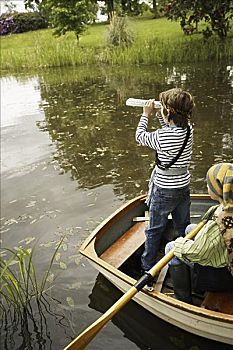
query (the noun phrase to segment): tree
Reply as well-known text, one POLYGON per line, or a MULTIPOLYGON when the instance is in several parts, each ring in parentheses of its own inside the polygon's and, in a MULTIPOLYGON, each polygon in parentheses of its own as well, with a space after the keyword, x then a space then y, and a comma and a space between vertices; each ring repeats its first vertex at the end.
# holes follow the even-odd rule
POLYGON ((157 16, 157 0, 152 0, 152 4, 154 17, 155 19, 157 16))
POLYGON ((106 12, 107 12, 108 20, 110 20, 115 10, 114 5, 114 1, 112 0, 105 0, 106 12))
POLYGON ((145 7, 145 3, 138 0, 104 0, 104 5, 101 5, 101 13, 103 14, 107 14, 108 18, 110 22, 114 16, 115 15, 120 16, 124 15, 131 16, 137 16, 143 13, 145 7))
POLYGON ((4 2, 4 7, 6 8, 6 12, 7 14, 11 14, 11 13, 15 12, 16 8, 16 6, 12 1, 6 0, 4 2))
POLYGON ((40 1, 36 0, 25 0, 25 5, 29 7, 35 3, 39 6, 41 10, 48 14, 50 23, 55 29, 54 34, 59 36, 64 34, 69 31, 74 31, 78 41, 81 33, 85 30, 87 25, 91 23, 96 19, 96 15, 98 8, 97 4, 95 0, 44 0, 40 1))
POLYGON ((24 4, 26 9, 28 9, 28 8, 34 11, 37 11, 43 14, 44 14, 45 10, 45 4, 47 0, 24 0, 24 4))
POLYGON ((144 3, 137 0, 120 0, 121 8, 122 13, 131 16, 137 16, 143 13, 144 5, 144 3))
POLYGON ((205 37, 211 36, 214 32, 222 39, 226 38, 228 32, 230 28, 230 19, 233 18, 233 0, 172 0, 166 4, 164 9, 165 13, 170 20, 179 20, 184 33, 191 34, 197 29, 197 25, 200 21, 204 21, 206 23, 205 27, 202 31, 205 37))

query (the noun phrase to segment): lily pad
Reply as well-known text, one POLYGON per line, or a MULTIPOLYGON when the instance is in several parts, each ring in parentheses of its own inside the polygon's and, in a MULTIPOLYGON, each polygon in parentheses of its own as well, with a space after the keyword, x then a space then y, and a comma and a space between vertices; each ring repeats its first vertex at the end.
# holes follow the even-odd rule
POLYGON ((59 265, 60 265, 60 268, 64 270, 68 268, 67 267, 66 263, 65 263, 61 261, 59 265))
POLYGON ((73 300, 72 297, 68 296, 66 299, 68 305, 72 307, 74 307, 74 305, 75 305, 73 300))

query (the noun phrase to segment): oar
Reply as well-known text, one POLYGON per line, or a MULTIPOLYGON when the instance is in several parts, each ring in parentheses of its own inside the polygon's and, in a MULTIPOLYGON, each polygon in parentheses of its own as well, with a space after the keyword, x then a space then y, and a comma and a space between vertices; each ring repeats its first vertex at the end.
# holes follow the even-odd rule
MULTIPOLYGON (((173 249, 160 260, 146 273, 113 305, 97 320, 91 325, 87 328, 68 345, 64 350, 80 350, 84 349, 89 343, 114 315, 125 305, 144 287, 151 278, 155 277, 158 272, 173 258, 174 254, 174 249, 173 249)), ((192 239, 200 230, 205 224, 208 220, 210 216, 217 207, 211 207, 203 217, 201 222, 191 231, 186 235, 186 239, 192 239)))

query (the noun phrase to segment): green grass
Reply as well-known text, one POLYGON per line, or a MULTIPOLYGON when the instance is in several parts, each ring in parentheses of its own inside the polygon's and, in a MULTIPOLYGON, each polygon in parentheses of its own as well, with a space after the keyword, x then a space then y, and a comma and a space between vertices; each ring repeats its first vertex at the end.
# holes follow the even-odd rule
POLYGON ((179 62, 185 63, 213 60, 218 61, 223 59, 228 60, 233 58, 232 32, 225 43, 221 43, 217 37, 213 37, 206 44, 201 34, 197 34, 190 36, 185 36, 180 28, 179 23, 169 21, 165 18, 155 19, 142 17, 138 18, 129 19, 129 27, 133 31, 135 39, 134 44, 128 49, 108 47, 106 39, 109 25, 103 23, 90 26, 87 30, 81 37, 79 44, 73 33, 69 33, 59 38, 54 37, 52 29, 49 29, 6 36, 1 38, 1 64, 2 70, 16 70, 63 66, 74 66, 82 64, 94 64, 105 63, 114 65, 119 64, 152 64, 170 62, 174 63, 179 62))

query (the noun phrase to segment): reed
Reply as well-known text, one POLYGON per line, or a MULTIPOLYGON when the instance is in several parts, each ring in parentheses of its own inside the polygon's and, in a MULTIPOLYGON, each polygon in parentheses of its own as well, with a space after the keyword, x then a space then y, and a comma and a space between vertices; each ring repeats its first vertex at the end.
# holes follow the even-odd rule
POLYGON ((60 240, 53 254, 46 272, 42 279, 39 281, 36 271, 35 265, 33 261, 33 255, 34 249, 17 248, 11 249, 4 249, 4 253, 7 253, 7 258, 0 256, 0 269, 1 267, 0 280, 1 284, 0 291, 1 298, 0 303, 1 310, 3 314, 7 314, 11 309, 19 313, 23 311, 25 313, 30 312, 32 299, 36 299, 38 304, 46 289, 53 263, 56 255, 63 241, 64 238, 60 240))
POLYGON ((108 63, 115 64, 148 64, 171 63, 186 63, 210 61, 215 61, 217 62, 223 60, 230 61, 233 56, 233 49, 229 42, 224 43, 220 43, 214 39, 210 39, 203 48, 203 42, 198 40, 193 40, 189 38, 188 40, 171 40, 162 41, 159 39, 155 38, 144 42, 143 46, 139 43, 127 49, 123 50, 118 48, 113 50, 106 59, 108 63))
POLYGON ((212 37, 206 43, 200 34, 196 34, 192 36, 185 36, 180 29, 179 24, 162 19, 152 20, 147 18, 145 19, 134 19, 129 21, 129 27, 134 31, 134 43, 129 47, 110 47, 107 43, 107 36, 109 28, 109 24, 94 25, 82 36, 78 44, 75 37, 71 32, 60 38, 55 38, 52 34, 52 30, 41 30, 34 32, 13 35, 1 38, 1 64, 2 70, 40 69, 46 67, 56 67, 86 65, 105 63, 111 65, 146 64, 175 63, 183 63, 224 60, 228 61, 232 60, 233 55, 232 32, 226 41, 221 43, 217 37, 212 37))

